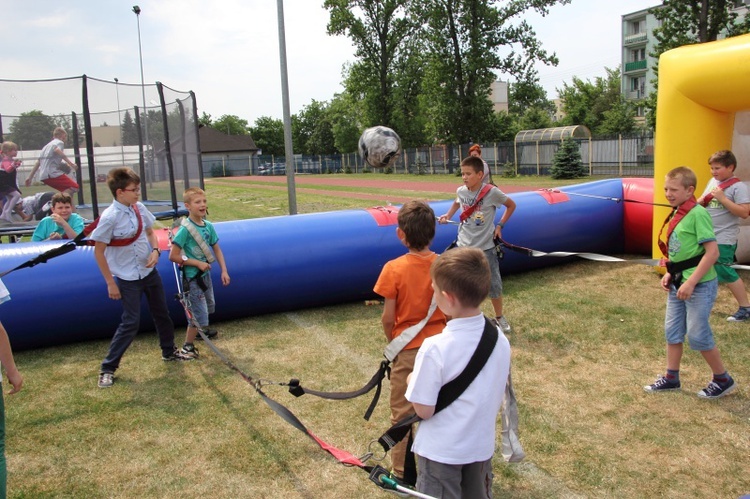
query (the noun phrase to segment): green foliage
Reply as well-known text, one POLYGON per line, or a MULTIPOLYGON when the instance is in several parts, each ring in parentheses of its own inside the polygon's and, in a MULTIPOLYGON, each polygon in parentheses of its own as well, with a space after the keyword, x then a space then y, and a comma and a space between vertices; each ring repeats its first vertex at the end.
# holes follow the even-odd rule
POLYGON ((346 166, 344 169, 344 173, 347 174, 352 174, 353 172, 351 168, 352 167, 346 166))
POLYGON ((199 120, 199 125, 208 127, 212 127, 212 119, 211 115, 206 113, 207 112, 203 112, 200 117, 199 120))
POLYGON ((519 127, 522 130, 530 130, 554 127, 550 113, 547 109, 535 106, 528 107, 520 117, 518 121, 519 127))
POLYGON ((524 115, 529 108, 533 108, 544 111, 550 116, 554 114, 556 110, 554 103, 547 98, 546 90, 538 83, 538 79, 535 78, 530 81, 520 81, 509 85, 509 113, 517 115, 524 115))
POLYGON ((223 167, 223 165, 218 163, 214 163, 211 167, 211 176, 216 178, 221 177, 231 177, 231 171, 223 167))
POLYGON ((9 135, 8 139, 14 142, 18 145, 20 150, 31 150, 42 149, 51 139, 54 128, 58 126, 58 121, 53 117, 46 115, 41 111, 37 110, 21 113, 19 118, 12 122, 9 127, 9 135))
POLYGON ((511 162, 507 162, 503 164, 502 169, 502 177, 505 178, 515 178, 519 176, 516 172, 515 168, 515 164, 511 162))
POLYGON ((336 152, 332 121, 328 111, 328 103, 314 100, 300 110, 297 114, 292 117, 292 135, 295 152, 308 155, 332 154, 336 152))
POLYGON ((335 149, 339 152, 343 153, 357 150, 359 137, 363 128, 363 122, 362 111, 357 101, 347 90, 342 93, 336 94, 332 100, 328 108, 328 117, 331 123, 335 149))
MULTIPOLYGON (((659 20, 659 25, 653 32, 656 42, 654 49, 649 55, 657 60, 654 70, 658 76, 658 59, 661 54, 669 50, 686 45, 716 41, 721 34, 727 38, 750 33, 750 15, 741 16, 734 9, 734 2, 726 0, 692 0, 688 2, 681 0, 663 0, 662 5, 654 8, 649 11, 659 20)), ((647 124, 655 130, 656 118, 656 99, 658 79, 652 81, 654 89, 645 103, 647 110, 647 124)))
POLYGON ((525 81, 533 79, 535 72, 533 67, 536 62, 552 65, 558 64, 556 56, 545 51, 537 39, 532 27, 522 19, 530 10, 546 16, 550 6, 569 3, 569 0, 519 0, 498 5, 493 0, 427 0, 420 3, 421 18, 426 27, 427 47, 430 57, 428 67, 425 72, 423 102, 426 108, 428 135, 439 141, 466 143, 492 139, 493 111, 489 97, 490 85, 496 79, 495 72, 509 75, 525 81), (500 48, 509 54, 504 57, 499 56, 500 48))
POLYGON ((213 122, 210 126, 216 130, 229 135, 249 135, 249 128, 247 120, 240 118, 235 115, 227 115, 225 114, 213 122))
POLYGON ((134 120, 129 110, 126 110, 123 117, 123 122, 121 128, 121 138, 123 145, 138 145, 138 133, 136 125, 134 120))
POLYGON ((269 116, 263 116, 256 119, 254 126, 249 129, 253 139, 257 147, 262 150, 263 154, 281 156, 285 155, 284 138, 284 126, 282 120, 273 118, 269 116))
POLYGON ((627 133, 636 129, 635 114, 630 104, 624 102, 621 93, 621 78, 619 68, 613 69, 606 68, 607 78, 598 77, 592 82, 573 77, 573 81, 571 85, 564 83, 560 95, 563 105, 565 116, 561 122, 565 125, 585 125, 593 134, 618 133, 627 133))
POLYGON ((581 157, 579 144, 572 138, 566 138, 561 144, 553 159, 553 164, 550 170, 552 178, 557 179, 572 179, 586 177, 587 173, 582 162, 581 157))
POLYGON ((394 172, 394 170, 392 166, 387 166, 384 170, 384 174, 393 174, 394 172))

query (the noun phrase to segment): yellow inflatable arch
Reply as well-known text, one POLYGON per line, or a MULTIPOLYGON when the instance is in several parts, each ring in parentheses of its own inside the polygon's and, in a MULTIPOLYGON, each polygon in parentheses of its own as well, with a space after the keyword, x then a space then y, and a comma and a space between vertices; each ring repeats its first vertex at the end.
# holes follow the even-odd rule
MULTIPOLYGON (((657 112, 657 124, 655 134, 654 202, 664 204, 663 185, 665 174, 675 166, 690 166, 699 177, 695 197, 700 196, 711 177, 707 161, 710 155, 720 149, 732 149, 739 163, 735 174, 747 184, 750 179, 750 34, 709 43, 681 47, 662 54, 659 61, 657 112)), ((741 262, 750 261, 750 218, 742 223, 736 258, 741 262)), ((655 206, 653 224, 653 258, 661 257, 657 241, 658 233, 670 209, 655 206)))

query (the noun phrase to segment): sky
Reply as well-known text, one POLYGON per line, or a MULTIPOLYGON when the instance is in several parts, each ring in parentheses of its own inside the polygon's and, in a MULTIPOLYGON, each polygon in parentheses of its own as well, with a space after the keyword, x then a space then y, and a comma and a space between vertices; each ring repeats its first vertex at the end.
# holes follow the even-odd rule
MULTIPOLYGON (((219 0, 212 2, 192 0, 36 0, 30 1, 0 0, 0 12, 11 15, 10 24, 3 39, 3 60, 0 79, 31 80, 87 75, 99 79, 119 82, 117 99, 127 100, 125 91, 141 82, 138 28, 139 22, 145 83, 161 82, 172 89, 195 92, 199 114, 208 113, 215 119, 225 114, 237 115, 252 124, 261 116, 283 117, 280 69, 278 0, 219 0), (141 11, 139 17, 131 10, 137 1, 141 11)), ((538 66, 540 81, 551 99, 557 97, 556 90, 576 76, 588 81, 605 74, 604 67, 616 68, 620 63, 621 15, 660 4, 658 0, 572 0, 571 5, 555 5, 544 19, 535 12, 526 16, 545 49, 556 53, 560 61, 557 67, 538 66)), ((341 90, 342 66, 354 61, 354 48, 346 36, 329 36, 326 31, 328 11, 322 7, 323 0, 283 0, 290 110, 294 114, 313 100, 328 101, 341 90)), ((29 104, 26 99, 29 87, 15 86, 12 92, 0 86, 0 113, 13 114, 28 110, 13 107, 46 108, 48 99, 60 100, 63 93, 80 93, 77 87, 48 86, 29 104)), ((498 75, 500 79, 507 80, 507 75, 498 75)))

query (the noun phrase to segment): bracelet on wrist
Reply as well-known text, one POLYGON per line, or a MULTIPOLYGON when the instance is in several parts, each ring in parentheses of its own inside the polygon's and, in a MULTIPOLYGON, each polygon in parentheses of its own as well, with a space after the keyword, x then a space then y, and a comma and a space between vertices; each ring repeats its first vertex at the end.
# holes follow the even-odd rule
POLYGON ((157 255, 160 256, 161 252, 159 248, 154 248, 151 250, 157 252, 157 255))
POLYGON ((497 227, 500 227, 501 229, 504 228, 505 224, 503 222, 499 222, 497 225, 497 227))

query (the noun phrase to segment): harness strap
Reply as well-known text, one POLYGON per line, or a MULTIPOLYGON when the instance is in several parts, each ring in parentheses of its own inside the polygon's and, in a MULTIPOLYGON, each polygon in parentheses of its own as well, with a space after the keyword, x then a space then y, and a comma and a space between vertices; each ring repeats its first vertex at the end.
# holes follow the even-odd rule
POLYGON ((305 394, 309 394, 328 399, 335 400, 345 400, 355 398, 369 392, 374 388, 377 387, 373 398, 364 415, 364 420, 369 420, 373 411, 376 406, 382 391, 382 381, 386 376, 390 377, 390 365, 389 361, 382 361, 377 371, 367 383, 361 388, 357 390, 346 392, 327 392, 319 391, 303 387, 298 379, 291 379, 289 382, 289 392, 297 398, 305 394))
MULTIPOLYGON (((135 242, 141 235, 143 228, 142 216, 138 207, 137 205, 133 205, 138 223, 136 234, 134 236, 125 238, 114 238, 109 241, 108 246, 127 246, 135 242)), ((88 245, 93 246, 96 242, 86 239, 95 229, 97 227, 101 217, 97 217, 94 221, 87 225, 72 241, 77 245, 88 245)))
MULTIPOLYGON (((193 238, 209 264, 214 262, 215 258, 212 253, 208 245, 200 234, 198 230, 192 222, 187 219, 187 217, 183 217, 180 223, 181 227, 184 227, 190 234, 193 238)), ((181 251, 182 255, 185 255, 183 248, 181 251)))
MULTIPOLYGON (((474 352, 464 370, 454 379, 442 386, 438 394, 435 409, 435 414, 451 404, 467 389, 485 365, 493 351, 499 336, 496 328, 485 316, 485 325, 482 335, 474 352)), ((422 420, 415 413, 402 419, 388 429, 378 440, 386 453, 405 437, 411 428, 412 424, 422 420)))
MULTIPOLYGON (((718 184, 718 189, 725 190, 729 187, 741 181, 739 178, 734 176, 718 184)), ((715 198, 710 192, 704 196, 700 204, 705 207, 715 198)))
POLYGON ((668 259, 668 246, 671 235, 677 225, 687 214, 691 210, 697 205, 696 197, 692 197, 673 210, 666 218, 660 230, 658 237, 658 245, 664 257, 668 259), (663 233, 665 227, 667 227, 666 242, 661 239, 662 231, 663 233))
POLYGON ((667 270, 672 275, 672 284, 678 289, 682 283, 683 271, 696 267, 700 262, 705 254, 705 251, 703 253, 682 261, 676 262, 672 262, 668 260, 665 262, 667 270))
POLYGON ((387 345, 384 351, 384 355, 388 361, 393 362, 397 355, 402 351, 405 346, 411 342, 424 327, 434 313, 437 307, 437 304, 433 296, 426 316, 420 322, 409 327, 404 330, 387 345))
POLYGON ((459 217, 460 221, 463 222, 471 216, 476 210, 479 206, 479 203, 485 196, 494 186, 491 184, 484 184, 476 198, 473 203, 469 206, 465 208, 459 217))

